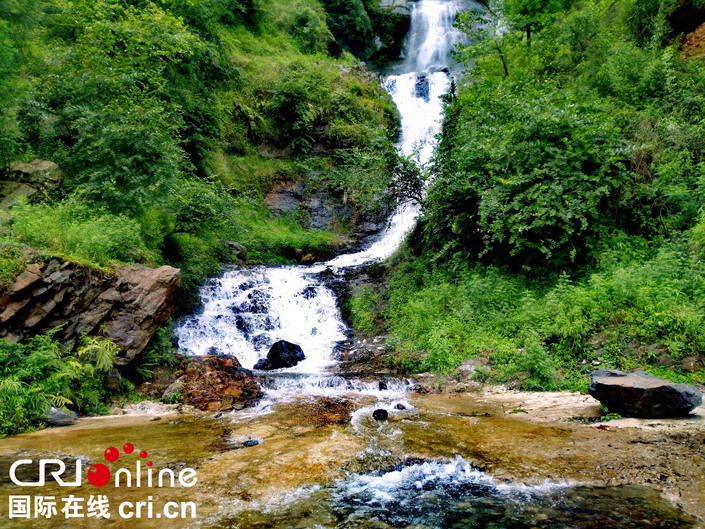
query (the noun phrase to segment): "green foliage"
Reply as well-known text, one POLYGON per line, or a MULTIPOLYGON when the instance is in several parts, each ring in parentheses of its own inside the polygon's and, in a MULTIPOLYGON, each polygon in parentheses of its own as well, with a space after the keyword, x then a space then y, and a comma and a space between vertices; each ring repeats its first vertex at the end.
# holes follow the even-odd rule
POLYGON ((349 302, 349 317, 350 323, 355 330, 365 335, 370 336, 377 334, 381 331, 380 322, 380 309, 381 295, 369 287, 363 287, 357 295, 352 296, 349 302))
POLYGON ((54 205, 43 204, 19 205, 13 209, 12 228, 13 234, 27 243, 46 250, 50 253, 81 262, 105 267, 120 262, 151 261, 152 259, 141 236, 139 222, 123 215, 117 215, 90 206, 76 195, 54 205))
POLYGON ((530 265, 532 261, 551 259, 560 263, 574 260, 578 252, 589 250, 591 241, 614 220, 610 215, 619 188, 628 181, 629 174, 625 166, 630 154, 629 148, 610 119, 597 106, 583 104, 571 94, 531 82, 486 82, 467 87, 453 102, 448 110, 454 121, 444 133, 438 160, 440 174, 430 189, 425 205, 427 246, 451 251, 464 248, 476 256, 512 255, 517 261, 530 265))
POLYGON ((179 392, 174 392, 162 401, 166 404, 179 404, 183 402, 183 395, 179 392))
POLYGON ((321 0, 328 16, 328 25, 334 36, 344 44, 355 50, 363 50, 368 45, 372 35, 372 23, 363 3, 361 0, 321 0))
POLYGON ((323 52, 327 50, 329 44, 332 39, 331 35, 326 24, 325 14, 322 10, 306 5, 299 5, 296 10, 291 25, 291 31, 302 51, 309 53, 323 52))
MULTIPOLYGON (((66 183, 55 195, 63 200, 15 208, 12 234, 31 245, 93 266, 108 267, 124 262, 167 263, 182 268, 184 286, 191 290, 220 269, 220 262, 228 258, 224 241, 237 240, 252 246, 255 261, 292 261, 308 253, 325 254, 337 239, 330 233, 307 233, 291 219, 274 220, 262 207, 261 200, 279 180, 304 178, 312 169, 326 173, 318 184, 339 191, 336 181, 327 174, 339 157, 321 161, 308 154, 313 145, 382 153, 391 148, 398 122, 393 103, 376 81, 367 78, 358 61, 346 53, 334 59, 326 52, 331 39, 323 6, 316 0, 147 0, 53 1, 36 0, 0 4, 0 112, 0 166, 20 155, 37 156, 58 162, 66 183), (293 145, 300 158, 264 156, 263 151, 293 145), (254 209, 256 222, 247 217, 254 209)), ((372 178, 356 194, 356 213, 379 198, 381 186, 372 178)), ((15 267, 11 258, 7 263, 7 282, 15 267)))
MULTIPOLYGON (((659 372, 675 373, 652 365, 659 360, 651 351, 655 348, 662 349, 675 363, 687 356, 705 357, 705 309, 701 301, 705 296, 705 263, 690 252, 684 244, 672 243, 656 250, 641 246, 642 241, 615 237, 609 242, 597 269, 571 279, 566 273, 546 276, 542 279, 478 264, 472 265, 460 257, 440 267, 432 267, 428 259, 415 260, 407 253, 398 256, 389 282, 388 309, 384 315, 401 357, 417 358, 420 351, 424 353, 411 369, 446 372, 456 367, 465 359, 481 356, 489 359, 491 380, 504 382, 515 380, 525 389, 565 389, 585 391, 595 361, 605 368, 630 369, 645 365, 659 372)), ((700 380, 698 373, 689 375, 690 382, 700 380)))
POLYGON ((134 360, 130 366, 130 371, 135 375, 134 379, 141 380, 149 379, 153 377, 155 368, 165 368, 172 371, 178 363, 177 350, 174 345, 175 339, 172 329, 172 322, 169 320, 157 329, 148 345, 134 360))
POLYGON ((9 237, 0 235, 0 292, 2 292, 11 285, 19 274, 24 270, 26 263, 19 245, 16 241, 9 237))
POLYGON ((12 435, 28 429, 42 425, 46 413, 51 405, 65 410, 68 406, 82 413, 99 413, 105 411, 104 401, 108 394, 104 387, 104 376, 112 367, 117 348, 110 342, 98 338, 86 339, 76 356, 67 354, 53 338, 53 333, 32 337, 23 343, 12 344, 0 339, 0 436, 12 435))

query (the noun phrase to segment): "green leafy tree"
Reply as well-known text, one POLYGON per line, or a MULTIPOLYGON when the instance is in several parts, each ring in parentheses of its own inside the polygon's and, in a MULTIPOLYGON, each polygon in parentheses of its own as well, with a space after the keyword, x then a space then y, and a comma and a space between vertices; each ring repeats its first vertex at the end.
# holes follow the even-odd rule
POLYGON ((363 50, 368 46, 372 35, 372 26, 370 18, 363 4, 362 0, 321 0, 328 16, 328 25, 334 36, 345 44, 358 51, 363 50))
POLYGON ((531 47, 532 34, 544 26, 550 20, 551 16, 560 11, 564 6, 567 0, 504 0, 505 4, 504 10, 510 25, 525 32, 527 45, 531 47))
POLYGON ((486 0, 481 7, 464 11, 458 14, 455 26, 466 34, 471 39, 471 45, 460 47, 456 50, 455 59, 461 61, 467 66, 472 61, 482 56, 496 54, 501 62, 505 78, 509 75, 507 53, 505 49, 506 41, 502 33, 504 23, 501 9, 503 0, 486 0))

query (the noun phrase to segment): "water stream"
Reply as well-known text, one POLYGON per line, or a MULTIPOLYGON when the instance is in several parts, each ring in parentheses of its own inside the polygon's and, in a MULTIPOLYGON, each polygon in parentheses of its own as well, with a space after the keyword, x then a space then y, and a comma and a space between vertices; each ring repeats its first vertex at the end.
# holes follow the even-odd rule
MULTIPOLYGON (((639 527, 692 527, 692 522, 650 490, 638 488, 592 489, 560 478, 529 486, 503 482, 472 466, 467 459, 514 439, 539 439, 546 449, 565 434, 508 420, 480 423, 474 415, 448 412, 445 400, 439 412, 421 397, 410 394, 408 381, 401 379, 353 379, 335 374, 335 347, 350 335, 337 307, 335 295, 319 277, 327 269, 338 275, 348 268, 382 260, 392 254, 415 223, 419 205, 408 204, 392 216, 386 229, 362 250, 310 266, 233 267, 207 282, 201 290, 202 306, 198 313, 183 318, 175 327, 181 351, 200 356, 215 351, 236 356, 243 366, 251 369, 275 341, 282 339, 302 345, 307 359, 295 367, 260 376, 266 396, 258 406, 219 417, 188 417, 165 420, 142 418, 101 429, 97 426, 45 437, 45 449, 68 453, 65 445, 92 458, 100 457, 93 445, 127 441, 150 448, 150 458, 199 468, 199 522, 183 521, 172 527, 255 528, 357 528, 630 527, 639 519, 639 527), (376 421, 371 414, 382 407, 389 413, 389 421, 376 421)), ((383 82, 401 113, 400 151, 407 155, 417 152, 422 165, 431 159, 442 117, 441 96, 449 90, 451 49, 462 37, 452 26, 456 12, 472 5, 458 0, 420 0, 413 3, 411 26, 403 60, 383 82)), ((524 469, 538 452, 530 449, 518 463, 508 455, 506 465, 524 469)), ((124 498, 136 493, 124 489, 111 492, 124 498)), ((158 520, 149 520, 143 527, 163 527, 158 520)), ((191 499, 186 489, 172 492, 191 499)), ((119 519, 104 526, 119 527, 119 519)))

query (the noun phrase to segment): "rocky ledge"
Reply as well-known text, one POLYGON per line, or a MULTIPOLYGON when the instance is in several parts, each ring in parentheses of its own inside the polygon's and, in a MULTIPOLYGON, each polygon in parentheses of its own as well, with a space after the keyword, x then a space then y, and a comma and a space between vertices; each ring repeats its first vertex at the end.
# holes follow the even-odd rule
POLYGON ((60 327, 54 337, 70 348, 77 346, 82 335, 101 335, 115 342, 121 351, 117 364, 127 364, 147 345, 158 326, 166 321, 173 313, 176 295, 180 287, 180 270, 166 265, 155 269, 140 265, 134 265, 123 268, 112 274, 98 271, 69 262, 52 259, 44 263, 30 263, 9 289, 0 294, 0 337, 16 342, 26 335, 35 335, 60 327))
POLYGON ((703 403, 702 394, 696 387, 683 384, 678 384, 653 376, 642 371, 627 373, 621 371, 602 369, 592 374, 592 379, 588 389, 589 393, 611 411, 626 416, 648 418, 685 417, 703 403))

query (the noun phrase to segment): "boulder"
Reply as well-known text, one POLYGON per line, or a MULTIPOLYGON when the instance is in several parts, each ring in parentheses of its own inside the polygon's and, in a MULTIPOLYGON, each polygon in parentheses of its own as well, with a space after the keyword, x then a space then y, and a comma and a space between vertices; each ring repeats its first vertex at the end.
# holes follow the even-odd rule
POLYGON ((191 405, 203 411, 226 411, 234 409, 240 409, 255 405, 263 395, 260 385, 250 371, 241 367, 237 359, 231 356, 221 355, 217 356, 205 356, 192 358, 186 370, 186 376, 180 382, 176 388, 168 387, 174 390, 179 389, 182 395, 184 404, 191 405))
POLYGON ((225 245, 228 251, 233 257, 242 261, 245 261, 247 256, 247 251, 245 247, 241 244, 237 242, 233 241, 226 241, 225 245))
POLYGON ((611 412, 615 412, 625 416, 648 418, 680 417, 688 415, 691 411, 702 404, 702 393, 695 387, 683 384, 677 384, 648 374, 642 371, 627 373, 615 370, 602 369, 593 373, 588 390, 590 394, 608 408, 611 412))
POLYGON ((292 367, 306 358, 302 349, 299 345, 282 340, 273 344, 268 353, 266 359, 261 359, 255 364, 254 369, 263 370, 271 370, 292 367))
POLYGON ((384 421, 388 420, 388 414, 387 410, 383 409, 377 409, 373 411, 373 418, 378 421, 384 421))
POLYGON ((48 409, 46 413, 45 420, 49 425, 54 426, 66 426, 71 424, 77 420, 77 414, 73 411, 64 411, 53 406, 48 409))

